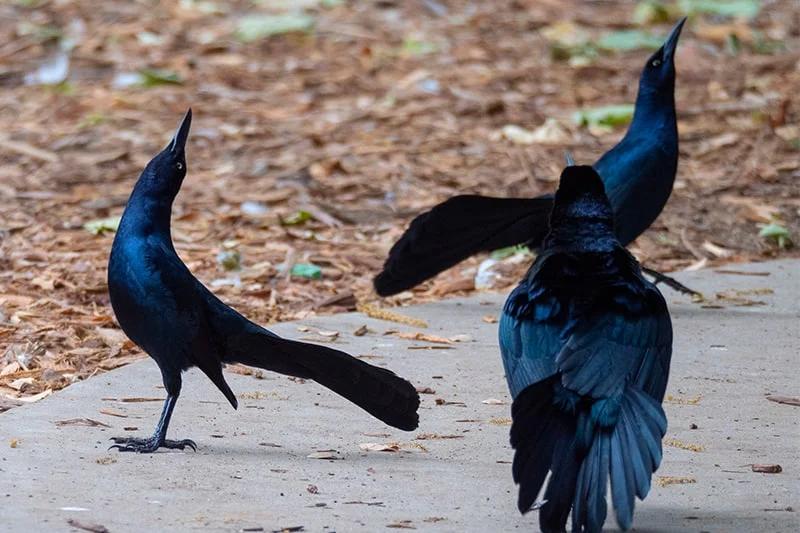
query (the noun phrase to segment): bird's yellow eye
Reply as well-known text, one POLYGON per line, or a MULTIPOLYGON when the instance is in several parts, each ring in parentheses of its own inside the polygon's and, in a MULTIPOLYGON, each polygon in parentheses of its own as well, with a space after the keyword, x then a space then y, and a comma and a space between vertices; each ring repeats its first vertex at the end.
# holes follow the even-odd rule
POLYGON ((660 66, 661 62, 661 60, 659 59, 654 59, 651 63, 651 64, 653 67, 657 67, 660 66))
POLYGON ((183 167, 183 163, 179 162, 177 162, 175 166, 176 166, 177 170, 182 170, 184 166, 183 167))

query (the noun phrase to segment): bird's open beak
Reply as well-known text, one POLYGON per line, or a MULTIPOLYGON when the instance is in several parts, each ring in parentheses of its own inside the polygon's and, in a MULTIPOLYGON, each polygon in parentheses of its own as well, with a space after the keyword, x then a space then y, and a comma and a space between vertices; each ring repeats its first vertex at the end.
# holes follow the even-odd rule
POLYGON ((665 62, 672 59, 683 27, 687 19, 685 16, 674 26, 663 47, 663 58, 665 62))
POLYGON ((192 116, 192 110, 189 108, 177 129, 177 130, 169 146, 170 152, 177 154, 183 152, 188 138, 192 116))

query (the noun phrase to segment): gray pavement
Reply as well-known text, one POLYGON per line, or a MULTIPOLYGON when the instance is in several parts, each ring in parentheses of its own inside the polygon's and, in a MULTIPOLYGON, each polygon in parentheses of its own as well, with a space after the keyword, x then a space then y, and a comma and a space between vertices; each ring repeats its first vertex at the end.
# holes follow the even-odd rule
MULTIPOLYGON (((482 319, 498 314, 505 294, 487 294, 402 309, 405 314, 425 319, 430 326, 423 330, 354 313, 275 325, 275 332, 296 338, 325 339, 317 330, 341 332, 333 345, 386 367, 435 392, 422 395, 420 430, 408 434, 385 426, 313 382, 299 383, 282 376, 226 374, 241 403, 236 412, 200 372, 188 373, 169 433, 172 438, 194 438, 200 450, 139 455, 107 452, 109 436, 150 434, 160 411, 161 401, 131 403, 119 399, 163 397, 159 372, 149 359, 72 386, 42 401, 0 414, 0 531, 66 531, 101 525, 112 531, 270 531, 299 526, 310 532, 382 531, 388 527, 438 532, 536 531, 536 512, 522 518, 515 509, 516 491, 510 477, 509 401, 496 341, 496 325, 482 319), (443 337, 470 336, 446 349, 427 349, 434 344, 385 334, 386 330, 419 331, 443 337), (366 443, 399 444, 399 451, 364 451, 359 446, 366 443), (112 427, 90 427, 60 422, 84 417, 112 427), (370 329, 363 337, 352 333, 363 324, 370 329)), ((638 505, 634 523, 635 531, 800 531, 800 407, 768 401, 766 395, 800 396, 800 261, 788 261, 730 266, 726 270, 770 275, 724 274, 712 270, 682 274, 678 278, 710 296, 719 291, 743 289, 704 308, 665 288, 676 335, 666 410, 672 444, 703 446, 703 452, 665 445, 665 457, 657 475, 689 482, 654 487, 646 501, 638 505), (781 474, 752 473, 753 464, 781 464, 781 474)))

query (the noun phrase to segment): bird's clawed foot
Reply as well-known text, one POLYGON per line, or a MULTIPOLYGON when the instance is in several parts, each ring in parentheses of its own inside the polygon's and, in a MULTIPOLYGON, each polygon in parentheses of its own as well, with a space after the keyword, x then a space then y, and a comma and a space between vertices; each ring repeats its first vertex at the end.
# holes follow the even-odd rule
POLYGON ((116 443, 108 448, 110 449, 117 449, 122 452, 153 453, 159 448, 176 449, 183 450, 188 447, 197 452, 197 447, 194 441, 189 439, 179 440, 173 440, 165 439, 160 442, 155 436, 147 438, 119 437, 113 437, 110 439, 116 443))

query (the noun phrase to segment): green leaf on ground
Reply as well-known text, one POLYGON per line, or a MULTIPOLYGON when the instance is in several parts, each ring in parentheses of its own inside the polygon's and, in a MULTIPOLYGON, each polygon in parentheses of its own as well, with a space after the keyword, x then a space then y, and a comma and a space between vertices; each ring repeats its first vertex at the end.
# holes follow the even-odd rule
POLYGON ((568 21, 563 21, 541 28, 540 33, 550 43, 550 52, 552 59, 560 61, 568 61, 573 66, 579 66, 589 64, 598 54, 598 50, 590 41, 591 34, 583 27, 568 21))
POLYGON ((313 219, 313 215, 309 212, 304 210, 299 210, 281 221, 283 225, 299 225, 313 219))
POLYGON ((310 30, 314 27, 315 19, 310 15, 300 12, 287 13, 270 15, 248 15, 240 20, 237 28, 236 35, 239 39, 245 42, 251 42, 272 36, 277 35, 296 32, 305 32, 310 30))
POLYGON ((770 240, 778 245, 779 248, 783 249, 789 246, 791 246, 792 242, 788 229, 781 225, 774 222, 761 227, 759 234, 759 236, 765 239, 770 240))
POLYGON ((701 14, 699 13, 731 17, 751 19, 756 17, 760 11, 761 5, 759 0, 678 0, 678 8, 686 15, 701 14))
POLYGON ((669 7, 657 0, 645 0, 638 3, 633 13, 632 19, 634 23, 641 25, 661 23, 665 23, 670 21, 670 14, 669 7))
POLYGON ((495 250, 490 253, 490 258, 496 260, 501 260, 510 256, 518 254, 531 254, 530 249, 525 245, 516 245, 507 247, 495 250))
POLYGON ((160 69, 143 68, 138 72, 141 77, 139 84, 143 87, 153 87, 163 85, 180 85, 184 82, 175 71, 160 69))
POLYGON ((82 118, 78 124, 78 128, 85 128, 95 126, 105 122, 109 119, 105 114, 97 111, 93 111, 88 113, 82 118))
POLYGON ((53 25, 42 25, 27 21, 22 21, 17 26, 16 33, 21 36, 30 36, 39 41, 42 42, 53 40, 59 40, 63 38, 64 33, 62 29, 53 25))
POLYGON ((83 225, 84 229, 95 235, 100 235, 107 232, 116 232, 118 228, 121 218, 121 216, 116 216, 94 220, 87 222, 83 225))
POLYGON ((308 263, 297 263, 292 267, 291 272, 292 276, 302 277, 308 279, 320 279, 322 276, 322 271, 320 267, 316 265, 308 263))
POLYGON ((433 53, 437 51, 437 46, 432 43, 408 37, 403 42, 400 52, 404 55, 411 56, 420 56, 433 53))
POLYGON ((631 121, 634 111, 634 105, 630 104, 619 104, 579 110, 574 113, 573 119, 578 125, 585 126, 592 126, 615 127, 625 125, 631 121))
POLYGON ((640 30, 621 30, 605 34, 596 43, 598 47, 604 50, 621 51, 625 51, 641 49, 647 49, 656 50, 664 43, 662 38, 640 30))
POLYGON ((241 256, 239 252, 235 250, 221 251, 216 257, 217 261, 224 269, 228 271, 241 269, 241 256))

